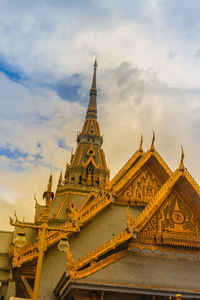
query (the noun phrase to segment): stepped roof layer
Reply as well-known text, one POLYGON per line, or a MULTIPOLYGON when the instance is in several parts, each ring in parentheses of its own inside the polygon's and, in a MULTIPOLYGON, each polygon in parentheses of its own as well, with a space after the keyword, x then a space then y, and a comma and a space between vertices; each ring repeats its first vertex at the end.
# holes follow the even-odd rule
POLYGON ((200 262, 198 258, 191 257, 190 259, 186 259, 184 255, 172 256, 163 256, 158 250, 157 254, 152 255, 152 251, 148 251, 141 253, 135 252, 130 250, 130 251, 122 253, 121 258, 118 253, 118 259, 112 261, 112 254, 110 257, 110 263, 105 263, 107 258, 103 259, 104 263, 102 267, 97 268, 91 273, 85 273, 85 276, 73 278, 69 280, 68 274, 64 273, 61 279, 55 289, 55 293, 60 296, 60 299, 67 299, 64 297, 74 289, 85 289, 101 291, 101 290, 110 292, 134 294, 136 293, 166 296, 174 296, 178 293, 181 293, 183 297, 190 298, 200 298, 200 262))
POLYGON ((120 283, 123 285, 135 284, 136 285, 145 287, 150 286, 153 288, 162 289, 168 290, 168 289, 180 291, 192 291, 194 290, 200 292, 200 261, 185 260, 180 258, 178 259, 162 257, 157 257, 141 255, 129 252, 128 255, 109 265, 95 273, 92 274, 87 277, 87 280, 92 280, 106 283, 111 283, 115 284, 120 283))
POLYGON ((118 285, 126 287, 134 287, 146 289, 150 288, 154 290, 166 292, 170 293, 170 291, 176 293, 189 293, 200 296, 200 261, 192 261, 181 259, 145 256, 129 253, 128 255, 110 265, 83 279, 80 279, 80 281, 100 284, 111 285, 115 287, 118 285))

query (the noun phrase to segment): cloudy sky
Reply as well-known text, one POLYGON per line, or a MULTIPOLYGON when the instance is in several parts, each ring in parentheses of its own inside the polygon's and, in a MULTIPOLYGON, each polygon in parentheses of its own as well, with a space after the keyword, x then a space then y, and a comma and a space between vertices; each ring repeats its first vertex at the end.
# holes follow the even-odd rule
POLYGON ((53 174, 55 187, 60 169, 64 170, 66 161, 70 159, 71 149, 76 147, 76 133, 82 126, 87 106, 94 59, 98 59, 98 118, 104 138, 104 149, 112 178, 138 147, 142 131, 144 138, 144 148, 149 149, 153 129, 156 134, 156 148, 171 168, 175 170, 180 162, 180 145, 183 145, 185 153, 185 165, 196 181, 200 183, 200 22, 199 14, 200 6, 199 0, 100 0, 47 0, 39 1, 19 0, 0 0, 0 175, 0 215, 1 229, 9 229, 8 218, 16 208, 19 218, 25 216, 26 221, 32 221, 34 209, 33 194, 37 193, 38 202, 43 203, 41 195, 46 188, 49 174, 53 174))

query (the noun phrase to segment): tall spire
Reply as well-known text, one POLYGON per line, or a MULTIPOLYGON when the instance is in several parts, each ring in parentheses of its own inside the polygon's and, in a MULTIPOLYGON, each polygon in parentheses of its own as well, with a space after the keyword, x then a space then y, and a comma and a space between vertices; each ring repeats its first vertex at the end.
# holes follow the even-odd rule
POLYGON ((106 164, 104 152, 101 148, 103 142, 103 138, 101 135, 99 125, 97 119, 97 107, 96 102, 97 98, 96 79, 97 62, 95 59, 94 66, 94 70, 91 89, 90 90, 90 97, 85 120, 83 126, 82 131, 77 134, 77 146, 76 150, 71 159, 70 164, 66 169, 65 176, 65 183, 69 183, 71 187, 74 182, 76 189, 78 184, 80 186, 85 186, 88 190, 87 186, 100 188, 104 187, 109 177, 109 171, 106 164))
POLYGON ((86 119, 97 119, 97 108, 96 99, 97 95, 96 82, 96 74, 97 66, 97 62, 95 59, 94 66, 94 72, 93 77, 92 84, 90 92, 90 98, 86 115, 86 119))

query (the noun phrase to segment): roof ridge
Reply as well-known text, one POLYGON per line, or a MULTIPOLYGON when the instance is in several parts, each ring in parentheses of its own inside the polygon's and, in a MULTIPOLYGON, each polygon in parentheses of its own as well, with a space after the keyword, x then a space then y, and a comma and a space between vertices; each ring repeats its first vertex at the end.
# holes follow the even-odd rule
POLYGON ((114 191, 118 191, 119 190, 121 185, 122 185, 124 181, 126 181, 130 180, 132 176, 135 171, 136 170, 140 169, 142 165, 147 160, 153 155, 153 153, 149 151, 145 152, 147 153, 144 153, 143 157, 141 157, 141 158, 133 167, 130 173, 129 171, 115 186, 115 187, 114 191))
POLYGON ((162 163, 164 167, 165 165, 165 167, 169 172, 172 176, 173 174, 173 172, 166 162, 161 156, 158 152, 159 151, 154 150, 156 151, 153 152, 154 154, 161 163, 161 165, 162 163))
POLYGON ((183 173, 184 176, 185 174, 185 178, 190 182, 194 189, 197 193, 199 196, 200 198, 200 187, 196 181, 189 172, 185 169, 183 173))
POLYGON ((117 181, 120 181, 120 179, 124 172, 128 170, 131 166, 132 162, 133 164, 134 162, 139 156, 139 155, 143 156, 145 154, 144 152, 140 152, 138 149, 128 160, 125 164, 120 170, 113 178, 110 182, 109 186, 107 187, 111 188, 115 185, 117 181))

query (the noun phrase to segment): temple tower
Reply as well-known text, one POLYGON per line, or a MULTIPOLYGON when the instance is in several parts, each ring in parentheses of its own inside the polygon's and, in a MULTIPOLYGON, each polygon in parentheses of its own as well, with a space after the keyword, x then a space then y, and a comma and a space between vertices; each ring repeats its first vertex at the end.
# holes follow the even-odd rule
POLYGON ((97 64, 96 59, 94 65, 94 70, 91 88, 89 96, 89 102, 83 127, 81 132, 78 133, 77 138, 77 146, 76 150, 74 154, 72 154, 70 164, 67 164, 63 183, 68 186, 72 189, 79 189, 89 191, 93 188, 97 189, 100 188, 104 188, 105 184, 109 179, 109 171, 106 164, 105 157, 102 147, 103 139, 100 133, 99 125, 97 119, 97 99, 96 76, 97 64))

